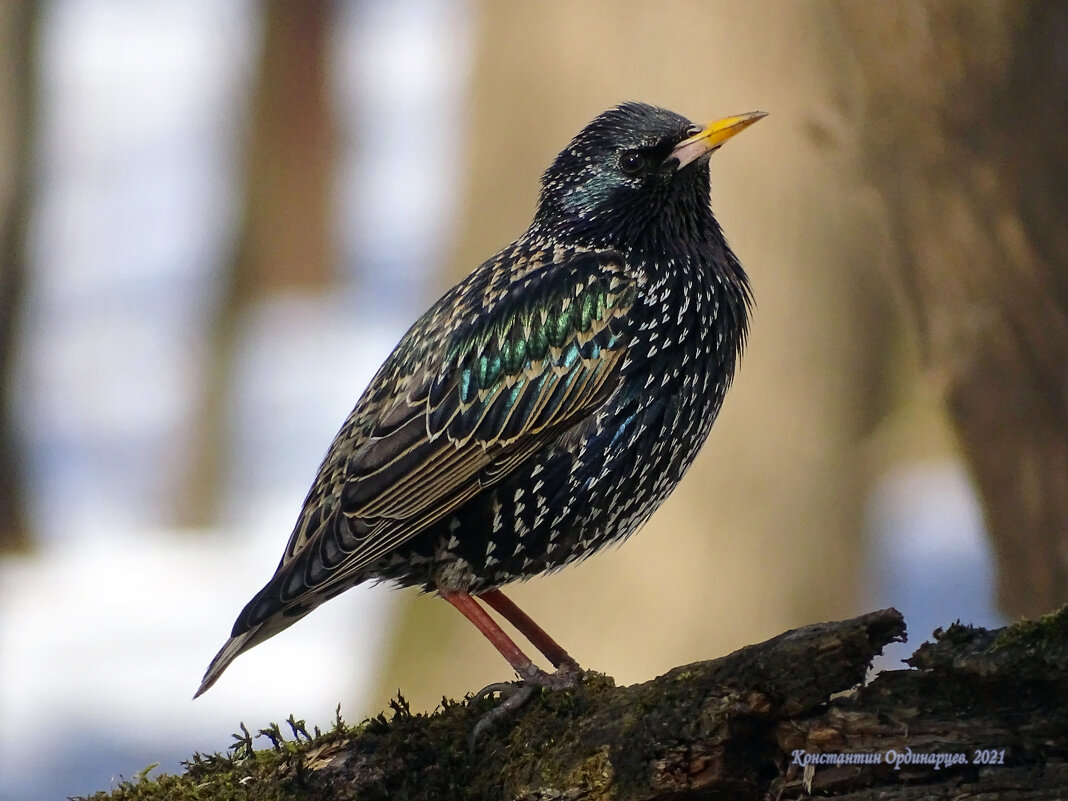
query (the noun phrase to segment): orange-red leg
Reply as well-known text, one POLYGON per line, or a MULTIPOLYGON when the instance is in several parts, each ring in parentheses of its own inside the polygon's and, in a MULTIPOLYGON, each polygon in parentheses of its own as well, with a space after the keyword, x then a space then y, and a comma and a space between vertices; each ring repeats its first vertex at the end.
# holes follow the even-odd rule
MULTIPOLYGON (((577 662, 530 617, 497 588, 483 593, 478 596, 507 620, 525 637, 557 668, 578 669, 577 662)), ((503 655, 504 650, 497 646, 503 655)))
POLYGON ((487 638, 509 663, 520 677, 530 680, 542 673, 469 593, 457 591, 439 591, 441 596, 463 614, 487 638))
POLYGON ((499 692, 504 699, 502 703, 484 715, 474 728, 471 738, 472 749, 481 734, 503 716, 521 707, 530 697, 536 686, 560 689, 574 687, 581 674, 579 666, 542 628, 497 589, 479 595, 483 600, 510 622, 558 668, 555 674, 547 674, 536 666, 470 594, 462 591, 439 590, 439 594, 465 616, 496 648, 524 681, 520 684, 493 684, 476 694, 477 699, 499 692))

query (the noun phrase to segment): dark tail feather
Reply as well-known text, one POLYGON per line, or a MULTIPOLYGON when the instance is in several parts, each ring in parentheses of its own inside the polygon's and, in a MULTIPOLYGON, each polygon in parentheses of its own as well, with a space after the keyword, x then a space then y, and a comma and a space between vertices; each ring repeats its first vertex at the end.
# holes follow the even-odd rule
POLYGON ((236 657, 282 631, 300 619, 302 615, 289 617, 279 613, 268 618, 261 623, 236 636, 231 636, 212 660, 195 695, 194 699, 206 692, 219 678, 236 657))

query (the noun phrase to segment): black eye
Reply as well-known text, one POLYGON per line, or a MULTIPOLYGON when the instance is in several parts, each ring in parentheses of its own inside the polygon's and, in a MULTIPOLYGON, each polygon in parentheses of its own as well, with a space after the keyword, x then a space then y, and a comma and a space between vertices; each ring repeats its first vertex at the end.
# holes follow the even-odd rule
POLYGON ((621 171, 626 175, 633 176, 640 174, 646 168, 646 158, 644 154, 635 150, 628 150, 621 154, 619 163, 621 171))

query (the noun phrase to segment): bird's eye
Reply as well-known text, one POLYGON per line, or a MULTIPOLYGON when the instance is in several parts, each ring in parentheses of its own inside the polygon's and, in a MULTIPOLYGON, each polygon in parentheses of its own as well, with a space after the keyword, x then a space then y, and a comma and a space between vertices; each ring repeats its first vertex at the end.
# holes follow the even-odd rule
POLYGON ((623 173, 630 176, 635 176, 642 172, 646 165, 646 157, 641 152, 632 150, 622 152, 620 159, 620 168, 623 173))
POLYGON ((688 138, 702 132, 703 128, 698 125, 691 125, 686 129, 684 138, 688 138))

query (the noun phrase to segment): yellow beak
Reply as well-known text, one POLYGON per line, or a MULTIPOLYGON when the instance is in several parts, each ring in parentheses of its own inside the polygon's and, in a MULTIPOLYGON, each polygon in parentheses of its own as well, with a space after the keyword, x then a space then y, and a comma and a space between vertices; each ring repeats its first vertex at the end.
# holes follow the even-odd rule
POLYGON ((726 141, 766 116, 767 112, 755 111, 735 116, 727 117, 711 123, 701 131, 679 143, 670 154, 678 160, 678 169, 715 150, 726 141))

